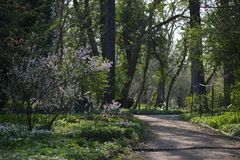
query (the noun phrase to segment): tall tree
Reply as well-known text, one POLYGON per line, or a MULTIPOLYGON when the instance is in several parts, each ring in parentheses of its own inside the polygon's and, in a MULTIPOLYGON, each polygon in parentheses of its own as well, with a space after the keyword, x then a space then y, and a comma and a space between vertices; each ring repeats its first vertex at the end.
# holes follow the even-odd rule
POLYGON ((100 10, 100 19, 99 23, 100 27, 100 31, 101 47, 102 55, 105 56, 106 52, 106 36, 105 32, 106 28, 105 30, 106 26, 106 14, 107 10, 106 5, 106 0, 99 0, 100 10))
POLYGON ((125 105, 127 101, 129 94, 130 87, 135 73, 138 60, 140 56, 140 52, 142 47, 143 39, 144 39, 146 26, 148 25, 148 21, 146 21, 146 15, 145 17, 144 12, 146 9, 143 0, 128 0, 126 1, 119 1, 119 7, 121 11, 120 18, 121 16, 120 24, 122 27, 121 35, 120 44, 120 48, 123 50, 126 57, 127 62, 125 67, 126 69, 126 73, 127 79, 125 83, 124 82, 123 87, 121 91, 121 95, 123 100, 123 105, 125 105))
POLYGON ((126 71, 127 79, 123 86, 121 93, 123 100, 124 105, 128 97, 131 84, 133 80, 137 65, 139 59, 142 47, 145 42, 147 36, 153 36, 159 33, 162 28, 162 26, 173 21, 182 16, 184 12, 182 13, 173 15, 163 20, 159 17, 155 17, 154 13, 157 7, 162 6, 162 1, 154 1, 149 4, 150 7, 148 9, 146 3, 142 0, 128 0, 126 1, 120 2, 121 12, 120 18, 121 16, 121 30, 122 28, 121 37, 121 49, 125 52, 127 61, 126 67, 126 71), (153 17, 155 18, 154 24, 151 28, 150 24, 153 17), (155 19, 161 19, 161 21, 156 23, 155 19))
POLYGON ((212 12, 208 15, 208 19, 207 23, 209 29, 207 30, 209 35, 208 40, 210 47, 213 51, 212 50, 213 59, 217 65, 223 65, 223 77, 224 83, 223 87, 224 93, 223 105, 226 107, 232 104, 232 100, 231 96, 232 88, 238 80, 237 74, 239 70, 240 66, 239 61, 240 51, 239 47, 240 45, 239 41, 240 41, 239 35, 240 31, 239 26, 240 14, 239 10, 240 0, 219 0, 212 12))
POLYGON ((221 58, 223 62, 224 74, 224 106, 228 106, 232 103, 231 96, 231 90, 235 83, 237 79, 236 78, 236 73, 239 68, 239 64, 238 60, 236 61, 239 57, 239 48, 236 46, 239 46, 239 7, 235 7, 240 4, 239 0, 220 0, 220 5, 218 11, 220 15, 221 25, 221 38, 223 38, 222 49, 221 58), (230 4, 231 2, 232 6, 230 4))
POLYGON ((189 0, 190 20, 190 40, 191 40, 189 48, 191 60, 191 92, 196 94, 199 95, 206 94, 206 88, 200 84, 205 84, 204 75, 204 70, 202 58, 202 45, 201 26, 200 7, 200 1, 198 0, 189 0))
POLYGON ((109 74, 108 81, 109 86, 107 87, 104 99, 104 103, 110 103, 115 97, 115 0, 107 0, 107 4, 106 21, 105 31, 106 43, 105 42, 106 48, 106 54, 104 54, 107 59, 112 63, 109 74))
POLYGON ((183 47, 182 51, 183 49, 182 53, 183 52, 181 55, 182 59, 181 59, 176 72, 172 77, 170 82, 168 91, 166 99, 166 110, 168 110, 170 97, 173 86, 183 67, 184 66, 184 62, 186 58, 187 54, 186 39, 187 38, 183 37, 183 41, 182 43, 183 47))
MULTIPOLYGON (((225 59, 223 63, 224 71, 224 106, 227 106, 231 104, 231 86, 233 82, 233 69, 231 69, 232 67, 230 63, 231 61, 229 56, 226 56, 232 51, 224 49, 223 51, 226 59, 225 59)), ((225 8, 221 8, 223 9, 220 9, 221 19, 222 24, 227 24, 230 17, 229 13, 228 12, 229 9, 225 8)), ((229 5, 229 0, 221 0, 220 3, 220 7, 228 7, 229 5)), ((222 34, 224 34, 228 32, 230 28, 229 29, 229 25, 224 25, 226 26, 222 26, 222 34)))
POLYGON ((12 1, 5 1, 7 2, 0 1, 0 65, 0 111, 6 103, 7 99, 3 91, 7 84, 5 83, 8 81, 7 72, 11 69, 12 65, 19 62, 23 56, 30 56, 30 52, 28 50, 32 45, 36 50, 35 54, 42 55, 46 55, 49 51, 52 45, 52 31, 49 29, 52 22, 52 8, 53 2, 52 0, 46 1, 34 1, 28 0, 20 1, 14 0, 12 1))

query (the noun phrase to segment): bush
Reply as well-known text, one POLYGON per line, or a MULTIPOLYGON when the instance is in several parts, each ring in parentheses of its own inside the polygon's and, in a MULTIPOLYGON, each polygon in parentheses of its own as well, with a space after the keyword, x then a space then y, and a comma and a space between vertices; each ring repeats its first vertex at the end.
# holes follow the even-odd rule
MULTIPOLYGON (((12 113, 26 113, 28 127, 30 131, 34 128, 35 113, 55 114, 68 113, 75 102, 83 95, 91 93, 90 97, 93 97, 97 104, 104 94, 104 90, 108 84, 106 80, 108 75, 108 71, 112 64, 99 56, 91 56, 90 51, 86 49, 81 49, 77 51, 68 50, 62 55, 48 55, 47 57, 43 56, 33 56, 23 57, 21 61, 17 64, 14 64, 7 75, 9 76, 8 86, 4 91, 9 100, 8 103, 10 111, 15 111, 12 113)), ((77 107, 79 112, 88 108, 92 108, 90 103, 86 108, 77 107)), ((48 124, 50 129, 55 118, 52 118, 48 124)))

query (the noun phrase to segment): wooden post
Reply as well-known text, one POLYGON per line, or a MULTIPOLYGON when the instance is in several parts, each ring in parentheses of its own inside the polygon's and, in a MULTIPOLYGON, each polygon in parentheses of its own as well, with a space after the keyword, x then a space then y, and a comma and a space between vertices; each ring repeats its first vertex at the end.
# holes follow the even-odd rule
POLYGON ((192 92, 192 96, 191 107, 191 111, 190 109, 191 113, 192 113, 194 102, 194 96, 192 92))
POLYGON ((211 103, 212 110, 211 108, 212 112, 212 117, 214 113, 214 86, 212 84, 212 105, 211 103))
POLYGON ((199 109, 200 117, 202 117, 202 93, 200 96, 200 101, 199 99, 200 103, 199 109))

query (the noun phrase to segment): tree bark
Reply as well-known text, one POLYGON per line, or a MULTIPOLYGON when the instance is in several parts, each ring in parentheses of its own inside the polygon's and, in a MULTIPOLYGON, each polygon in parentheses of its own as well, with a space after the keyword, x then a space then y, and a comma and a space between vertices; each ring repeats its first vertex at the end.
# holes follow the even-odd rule
POLYGON ((149 48, 147 55, 146 56, 146 60, 143 72, 143 81, 141 86, 140 91, 138 95, 134 105, 134 106, 132 107, 136 109, 138 104, 140 103, 140 100, 144 90, 145 86, 147 73, 150 59, 150 52, 151 52, 149 48))
POLYGON ((99 0, 100 6, 100 30, 101 48, 102 54, 105 58, 106 54, 106 38, 105 34, 106 36, 105 30, 106 32, 106 9, 107 11, 106 4, 106 0, 99 0))
MULTIPOLYGON (((224 49, 222 54, 223 54, 225 58, 223 60, 223 67, 224 73, 223 79, 224 77, 224 98, 223 105, 226 107, 230 105, 231 103, 231 89, 232 85, 234 82, 233 74, 233 70, 231 61, 234 61, 227 55, 231 54, 232 51, 228 49, 224 49)), ((221 18, 221 23, 224 24, 227 22, 229 17, 227 11, 230 8, 220 8, 221 18)), ((220 0, 220 6, 227 7, 229 6, 229 0, 220 0)), ((223 28, 223 32, 229 32, 229 28, 227 23, 223 28)))
POLYGON ((127 59, 127 75, 128 79, 126 83, 125 83, 123 88, 121 92, 122 97, 123 101, 123 105, 125 105, 127 101, 127 99, 129 95, 129 91, 131 84, 132 83, 135 72, 136 71, 137 61, 140 55, 138 54, 140 54, 141 46, 139 43, 138 45, 136 45, 134 50, 133 51, 130 49, 126 49, 127 59))
POLYGON ((159 62, 160 66, 161 76, 158 84, 157 93, 157 98, 155 104, 155 108, 159 106, 160 107, 162 106, 165 101, 165 86, 166 82, 165 84, 166 76, 165 70, 166 66, 165 68, 166 64, 163 61, 162 56, 161 58, 159 54, 157 54, 156 47, 154 50, 154 53, 156 57, 159 62))
POLYGON ((115 97, 115 0, 107 0, 107 13, 106 18, 107 22, 106 29, 105 34, 106 32, 106 53, 105 57, 112 63, 112 65, 110 69, 108 80, 108 85, 109 85, 106 89, 106 91, 103 102, 106 103, 111 103, 112 99, 113 101, 115 97))
POLYGON ((165 101, 165 77, 161 77, 159 81, 157 92, 157 100, 156 98, 155 108, 158 107, 162 107, 162 106, 165 101))
MULTIPOLYGON (((205 83, 204 78, 204 72, 203 63, 201 59, 202 55, 202 40, 201 33, 193 33, 197 35, 191 35, 193 40, 194 45, 191 44, 190 51, 191 63, 192 61, 191 68, 191 92, 196 94, 199 95, 206 94, 206 89, 205 87, 200 85, 205 83)), ((201 26, 200 7, 200 1, 198 0, 189 0, 190 18, 190 28, 193 29, 193 32, 201 32, 201 26)))
POLYGON ((227 63, 224 63, 224 102, 223 102, 225 107, 229 106, 231 103, 231 87, 233 79, 233 77, 230 71, 229 67, 227 63))
POLYGON ((191 65, 191 93, 193 94, 200 95, 201 98, 203 94, 204 95, 203 102, 203 106, 202 104, 202 100, 200 100, 200 108, 199 110, 202 114, 203 110, 205 112, 209 111, 208 106, 206 94, 205 80, 204 75, 204 70, 202 58, 202 43, 201 26, 200 7, 200 1, 198 0, 189 0, 190 18, 190 27, 192 30, 191 37, 193 44, 191 44, 190 49, 191 65))
POLYGON ((32 131, 33 127, 34 127, 33 124, 32 109, 32 107, 30 103, 30 100, 27 100, 27 111, 26 112, 27 118, 28 130, 31 131, 32 131))

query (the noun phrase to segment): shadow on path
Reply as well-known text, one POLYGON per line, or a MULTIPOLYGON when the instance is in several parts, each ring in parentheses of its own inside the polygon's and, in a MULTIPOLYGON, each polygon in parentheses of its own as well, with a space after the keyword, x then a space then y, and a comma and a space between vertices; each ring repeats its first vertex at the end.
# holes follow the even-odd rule
POLYGON ((150 138, 141 144, 133 150, 140 152, 138 153, 144 157, 155 160, 156 159, 170 159, 168 160, 177 159, 181 160, 190 159, 215 159, 240 160, 240 141, 234 138, 225 136, 208 129, 195 125, 191 123, 179 120, 179 115, 142 115, 137 117, 143 121, 148 125, 152 135, 150 138))

